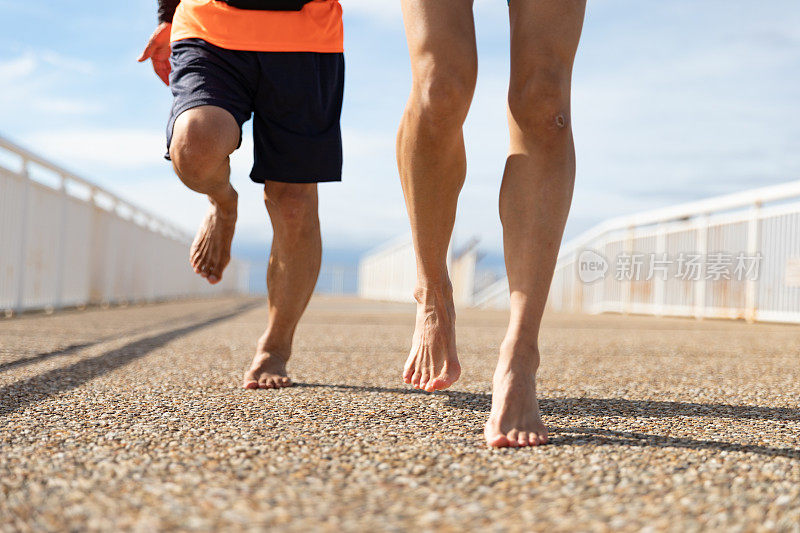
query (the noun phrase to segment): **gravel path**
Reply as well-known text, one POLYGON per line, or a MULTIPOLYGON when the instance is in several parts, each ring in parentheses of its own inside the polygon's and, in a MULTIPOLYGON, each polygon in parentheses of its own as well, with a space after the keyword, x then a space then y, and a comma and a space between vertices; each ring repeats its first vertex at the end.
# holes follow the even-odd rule
POLYGON ((490 450, 483 446, 482 428, 490 403, 489 379, 507 315, 499 311, 461 311, 459 341, 464 373, 452 391, 430 394, 410 390, 399 379, 414 322, 411 306, 317 298, 300 326, 290 371, 299 386, 278 391, 243 391, 238 384, 266 318, 265 308, 260 300, 226 299, 32 316, 0 321, 0 529, 11 531, 74 530, 257 530, 275 527, 293 531, 442 530, 538 531, 543 530, 800 531, 800 327, 637 317, 548 316, 542 334, 541 403, 553 444, 531 449, 490 450))

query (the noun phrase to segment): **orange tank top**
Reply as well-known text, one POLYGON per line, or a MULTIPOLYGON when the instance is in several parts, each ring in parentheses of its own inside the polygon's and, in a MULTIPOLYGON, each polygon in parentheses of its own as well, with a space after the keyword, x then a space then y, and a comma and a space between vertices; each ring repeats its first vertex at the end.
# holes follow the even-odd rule
POLYGON ((313 0, 304 6, 301 11, 263 11, 237 9, 217 0, 181 0, 174 15, 171 32, 171 41, 189 38, 200 38, 220 47, 233 50, 258 51, 343 53, 343 34, 342 11, 338 0, 313 0))

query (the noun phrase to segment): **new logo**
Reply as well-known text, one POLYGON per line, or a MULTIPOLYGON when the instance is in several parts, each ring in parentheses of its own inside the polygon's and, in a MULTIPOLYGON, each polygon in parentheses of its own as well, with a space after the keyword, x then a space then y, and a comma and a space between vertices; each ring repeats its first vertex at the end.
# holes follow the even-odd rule
POLYGON ((580 280, 584 283, 591 283, 604 278, 609 268, 609 264, 603 256, 594 250, 586 249, 579 254, 578 261, 578 275, 580 280))

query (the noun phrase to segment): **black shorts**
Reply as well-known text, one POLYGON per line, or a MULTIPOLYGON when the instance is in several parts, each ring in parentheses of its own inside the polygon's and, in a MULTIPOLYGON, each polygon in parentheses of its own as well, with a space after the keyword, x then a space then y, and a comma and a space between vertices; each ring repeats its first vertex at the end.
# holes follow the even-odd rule
POLYGON ((254 114, 254 163, 250 176, 254 182, 274 181, 296 183, 340 181, 342 168, 342 147, 340 123, 344 81, 344 61, 342 53, 288 52, 254 52, 223 49, 200 39, 186 39, 172 43, 170 85, 174 98, 167 129, 167 150, 170 144, 175 120, 183 112, 191 108, 204 105, 218 106, 230 112, 239 124, 241 145, 241 126, 254 114))

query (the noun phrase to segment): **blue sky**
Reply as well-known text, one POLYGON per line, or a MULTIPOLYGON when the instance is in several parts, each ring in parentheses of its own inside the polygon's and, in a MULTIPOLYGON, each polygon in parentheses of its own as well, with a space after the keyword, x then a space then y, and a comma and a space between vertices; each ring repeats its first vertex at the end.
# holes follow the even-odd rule
MULTIPOLYGON (((567 229, 567 239, 608 217, 800 178, 800 4, 795 0, 774 0, 769 2, 590 0, 574 77, 573 114, 578 160, 575 200, 567 229)), ((170 95, 148 67, 134 61, 155 25, 155 0, 68 2, 64 0, 0 0, 0 133, 143 206, 158 211, 192 232, 207 207, 204 199, 184 189, 161 156, 170 95)), ((321 185, 321 213, 325 242, 330 247, 363 249, 409 231, 394 160, 394 136, 411 81, 399 7, 396 0, 342 0, 346 21, 347 88, 343 117, 345 148, 344 183, 321 185)), ((502 245, 496 199, 507 145, 504 105, 508 73, 508 15, 503 0, 478 0, 475 7, 480 55, 478 88, 466 129, 469 171, 460 204, 456 232, 461 240, 477 234, 485 250, 496 253, 502 245)), ((248 181, 251 145, 247 126, 244 145, 233 158, 233 180, 242 200, 236 249, 253 249, 266 244, 271 237, 258 186, 248 181)))

